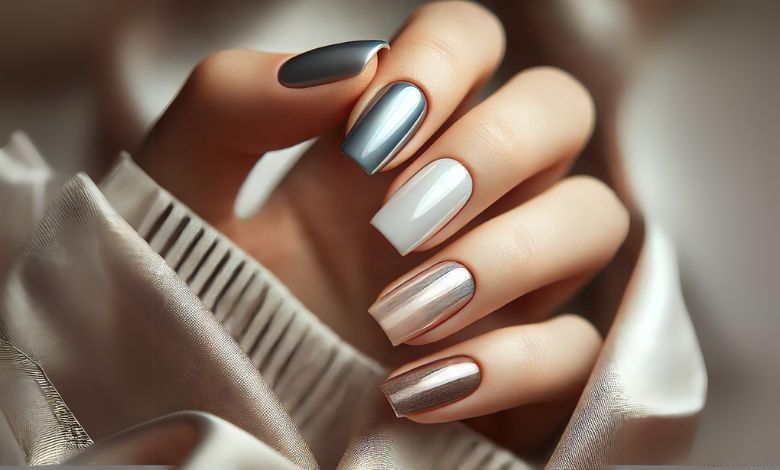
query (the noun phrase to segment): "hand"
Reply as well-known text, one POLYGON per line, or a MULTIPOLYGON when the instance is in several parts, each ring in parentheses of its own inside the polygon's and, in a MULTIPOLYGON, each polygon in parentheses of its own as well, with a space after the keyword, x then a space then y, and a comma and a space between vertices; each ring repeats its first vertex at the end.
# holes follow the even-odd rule
MULTIPOLYGON (((323 71, 299 59, 300 70, 279 69, 292 55, 240 50, 217 53, 200 63, 135 157, 150 175, 271 270, 313 311, 350 343, 396 369, 383 387, 396 412, 418 422, 439 422, 496 414, 471 423, 514 449, 533 445, 553 432, 566 416, 590 372, 602 342, 596 330, 580 316, 545 317, 608 262, 626 237, 628 214, 610 189, 593 178, 564 176, 589 137, 595 116, 589 93, 573 78, 560 70, 541 68, 522 71, 474 108, 471 98, 494 72, 503 55, 504 39, 500 21, 480 6, 459 1, 428 4, 418 9, 382 56, 368 55, 351 77, 319 77, 323 71), (314 137, 321 136, 252 220, 240 220, 232 214, 236 192, 258 155, 314 137), (413 345, 393 348, 372 316, 392 342, 413 345)), ((341 46, 328 49, 327 54, 356 54, 341 46)))

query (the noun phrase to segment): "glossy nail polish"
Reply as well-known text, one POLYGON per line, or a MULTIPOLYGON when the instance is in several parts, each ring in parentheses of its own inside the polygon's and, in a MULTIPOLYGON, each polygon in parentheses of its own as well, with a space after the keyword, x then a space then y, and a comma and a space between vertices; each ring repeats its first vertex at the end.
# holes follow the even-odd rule
POLYGON ((341 148, 342 152, 354 160, 368 175, 373 175, 386 166, 411 138, 422 122, 427 112, 427 101, 421 90, 411 83, 405 82, 394 82, 382 89, 367 107, 348 134, 341 148))
POLYGON ((467 169, 456 160, 444 158, 429 163, 398 189, 372 219, 371 224, 381 232, 402 255, 408 254, 452 219, 467 202, 472 192, 472 179, 467 169))
POLYGON ((475 287, 474 279, 468 269, 459 263, 451 261, 445 261, 432 266, 395 288, 375 302, 368 310, 374 319, 378 322, 393 345, 397 345, 429 331, 449 318, 469 302, 474 295, 475 287))
POLYGON ((478 387, 481 381, 481 373, 479 367, 474 360, 466 356, 453 356, 426 364, 388 379, 380 386, 397 416, 401 417, 432 410, 459 401, 474 392, 478 387))
POLYGON ((289 88, 302 88, 325 84, 359 75, 377 52, 384 48, 389 48, 388 42, 380 40, 362 40, 330 45, 311 50, 295 56, 286 61, 280 68, 278 72, 278 79, 281 84, 289 88))

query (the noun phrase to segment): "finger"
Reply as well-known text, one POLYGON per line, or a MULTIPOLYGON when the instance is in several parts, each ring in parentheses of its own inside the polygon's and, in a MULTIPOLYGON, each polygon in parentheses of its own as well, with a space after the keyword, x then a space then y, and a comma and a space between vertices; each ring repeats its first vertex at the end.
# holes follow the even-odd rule
POLYGON ((445 422, 479 416, 525 405, 543 402, 554 402, 569 396, 582 388, 592 368, 601 345, 600 336, 592 325, 579 316, 565 315, 541 323, 503 328, 466 341, 409 364, 394 372, 381 386, 397 416, 406 416, 415 421, 423 423, 445 422))
POLYGON ((370 222, 404 255, 415 249, 426 250, 445 240, 517 185, 551 168, 568 166, 585 144, 592 128, 594 115, 593 105, 587 92, 578 82, 562 71, 550 68, 537 68, 519 74, 494 94, 455 123, 398 177, 389 190, 390 198, 370 222))
POLYGON ((554 283, 598 270, 613 256, 626 236, 628 225, 627 212, 612 191, 598 180, 586 177, 573 177, 565 180, 528 202, 477 227, 440 252, 425 264, 392 285, 369 309, 392 343, 426 344, 446 337, 519 297, 554 283))
POLYGON ((135 157, 150 175, 209 219, 214 215, 231 213, 237 189, 260 153, 293 145, 322 133, 346 118, 350 110, 373 77, 377 66, 376 52, 386 43, 379 41, 362 41, 331 46, 306 53, 291 59, 291 54, 277 54, 247 50, 235 50, 219 52, 203 60, 194 70, 178 95, 152 130, 135 157))
POLYGON ((474 87, 492 73, 500 61, 504 50, 503 28, 497 18, 483 7, 467 2, 441 2, 426 5, 417 10, 403 30, 393 42, 391 50, 384 56, 374 79, 353 110, 348 123, 349 132, 342 146, 342 152, 352 158, 369 174, 374 174, 386 167, 392 168, 409 158, 440 128, 474 87))

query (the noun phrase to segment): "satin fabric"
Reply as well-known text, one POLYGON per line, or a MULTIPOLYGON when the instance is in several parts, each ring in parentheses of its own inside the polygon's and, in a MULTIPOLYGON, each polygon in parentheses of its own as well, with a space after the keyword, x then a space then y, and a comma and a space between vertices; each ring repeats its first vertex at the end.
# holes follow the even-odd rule
MULTIPOLYGON (((33 381, 43 395, 36 402, 22 402, 19 393, 3 393, 1 410, 16 409, 17 426, 0 425, 0 463, 34 463, 41 454, 47 463, 64 462, 173 464, 189 468, 210 468, 219 460, 224 468, 290 465, 307 468, 525 468, 530 463, 460 424, 422 425, 394 418, 376 385, 386 372, 376 363, 343 341, 297 301, 273 275, 144 174, 128 156, 122 156, 98 188, 88 177, 79 174, 59 190, 0 286, 0 334, 5 348, 27 357, 48 379, 48 384, 33 381), (45 419, 55 408, 68 424, 45 419), (6 451, 12 435, 19 444, 14 451, 6 451), (50 445, 46 453, 34 452, 45 440, 50 445), (249 460, 233 458, 240 453, 249 460)), ((665 236, 648 223, 643 248, 597 364, 571 419, 547 462, 532 462, 554 468, 591 468, 613 463, 671 462, 683 455, 705 401, 706 374, 698 345, 680 294, 673 251, 665 236)), ((8 381, 32 383, 9 355, 0 355, 0 367, 8 381)), ((16 185, 15 192, 24 194, 25 186, 16 185)))

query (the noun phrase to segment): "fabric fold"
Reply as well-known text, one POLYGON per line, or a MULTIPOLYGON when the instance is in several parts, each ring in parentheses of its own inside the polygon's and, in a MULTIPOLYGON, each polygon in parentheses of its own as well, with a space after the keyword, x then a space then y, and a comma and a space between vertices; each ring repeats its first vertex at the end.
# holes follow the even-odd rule
POLYGON ((181 410, 204 410, 235 424, 261 440, 298 465, 307 468, 317 467, 316 461, 274 393, 240 348, 178 276, 113 209, 89 178, 79 174, 63 187, 58 199, 51 204, 14 265, 0 293, 0 317, 7 340, 39 362, 72 411, 93 438, 99 440, 144 421, 181 410))
POLYGON ((701 351, 681 293, 675 253, 669 240, 659 228, 649 225, 646 229, 643 247, 611 329, 605 340, 601 354, 577 407, 548 464, 549 468, 598 468, 613 464, 657 464, 683 461, 694 437, 698 420, 706 402, 707 376, 701 351))
POLYGON ((272 448, 234 425, 208 413, 188 411, 170 414, 133 427, 109 438, 68 460, 66 465, 82 466, 87 465, 147 465, 151 463, 189 470, 210 470, 220 468, 264 468, 286 470, 299 468, 272 448))
POLYGON ((42 465, 58 463, 92 445, 92 440, 75 417, 49 379, 38 364, 8 341, 0 339, 0 465, 42 465))

